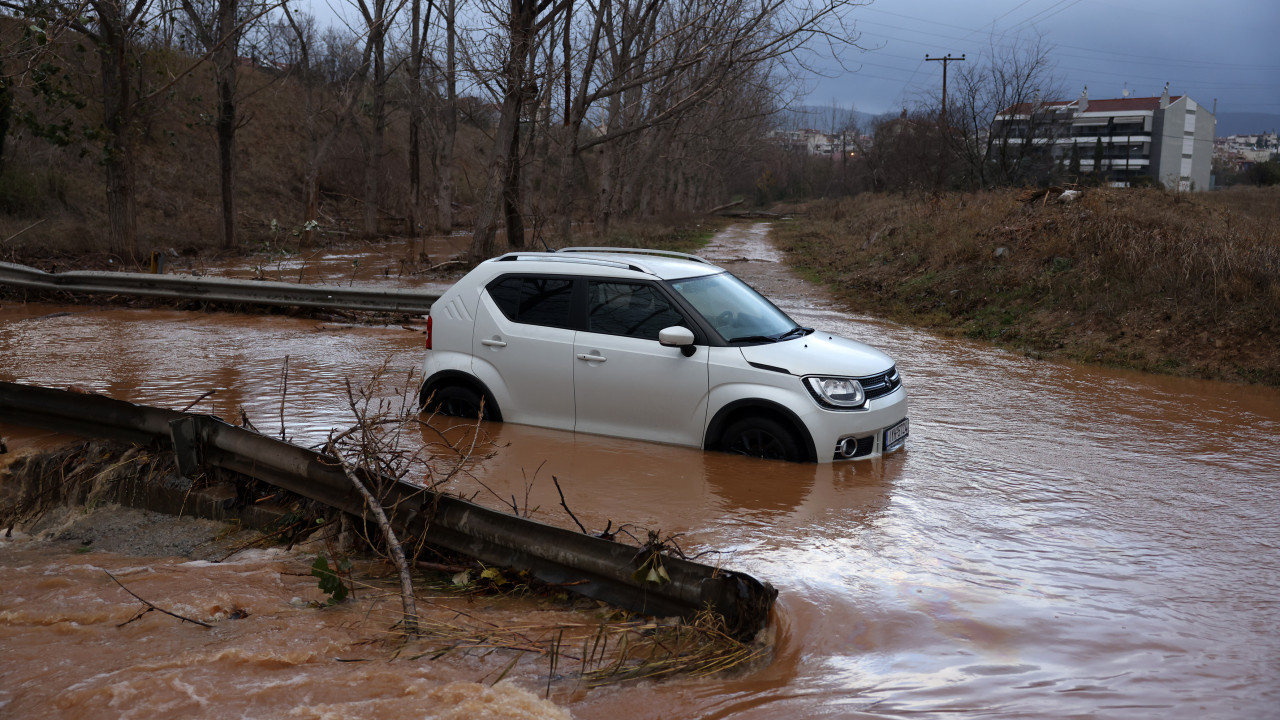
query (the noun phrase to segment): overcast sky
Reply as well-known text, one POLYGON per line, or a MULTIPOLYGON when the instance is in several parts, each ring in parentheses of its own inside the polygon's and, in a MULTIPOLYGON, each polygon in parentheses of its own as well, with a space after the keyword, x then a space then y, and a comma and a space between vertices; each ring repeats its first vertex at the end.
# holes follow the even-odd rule
POLYGON ((877 0, 852 12, 862 50, 848 48, 840 56, 850 73, 834 68, 829 77, 813 79, 807 104, 838 105, 875 113, 899 110, 942 86, 942 63, 924 61, 925 56, 966 55, 969 62, 991 51, 989 47, 1040 34, 1051 49, 1050 54, 1069 100, 1077 97, 1087 84, 1091 99, 1121 97, 1126 84, 1134 96, 1159 95, 1167 81, 1172 95, 1187 95, 1211 108, 1216 97, 1219 111, 1280 114, 1280 3, 1276 0, 912 0, 877 0))
MULTIPOLYGON (((970 63, 989 55, 992 44, 1005 45, 1040 36, 1051 50, 1050 56, 1068 99, 1075 99, 1086 85, 1093 99, 1121 97, 1126 86, 1135 97, 1159 95, 1167 81, 1172 95, 1187 95, 1211 109, 1216 98, 1219 112, 1250 112, 1280 114, 1280 0, 873 0, 847 14, 859 36, 858 48, 842 48, 839 63, 828 56, 810 62, 825 68, 824 77, 810 76, 799 91, 808 93, 804 104, 828 106, 833 103, 871 113, 895 112, 920 101, 941 88, 942 62, 925 62, 925 56, 966 55, 970 63)), ((352 0, 303 0, 324 24, 352 14, 352 0)))

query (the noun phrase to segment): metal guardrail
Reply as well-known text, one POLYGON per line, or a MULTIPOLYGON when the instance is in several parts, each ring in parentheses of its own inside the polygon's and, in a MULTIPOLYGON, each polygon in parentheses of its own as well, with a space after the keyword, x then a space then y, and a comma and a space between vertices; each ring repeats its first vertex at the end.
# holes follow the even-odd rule
MULTIPOLYGON (((470 502, 403 482, 374 478, 369 484, 379 488, 379 498, 406 547, 417 547, 416 539, 493 564, 525 570, 544 582, 563 585, 568 590, 646 615, 691 617, 706 608, 720 613, 736 636, 749 637, 765 626, 777 591, 752 576, 664 555, 660 561, 671 581, 655 583, 633 577, 649 558, 642 549, 491 510, 470 502)), ((349 482, 336 459, 226 423, 215 417, 140 405, 100 396, 0 381, 0 422, 41 428, 64 433, 145 443, 173 443, 180 471, 191 476, 202 467, 220 467, 250 476, 358 517, 365 517, 365 503, 349 482)))
POLYGON ((214 277, 90 271, 71 271, 60 273, 49 273, 23 265, 0 262, 0 285, 40 291, 154 297, 216 302, 390 312, 425 315, 439 295, 420 291, 394 288, 384 289, 308 285, 271 281, 244 280, 214 277))

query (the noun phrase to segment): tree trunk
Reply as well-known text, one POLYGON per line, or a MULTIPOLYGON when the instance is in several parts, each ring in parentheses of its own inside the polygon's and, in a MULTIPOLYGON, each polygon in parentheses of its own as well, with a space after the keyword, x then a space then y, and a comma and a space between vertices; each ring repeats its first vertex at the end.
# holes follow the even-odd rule
MULTIPOLYGON (((510 169, 509 162, 512 151, 512 140, 518 131, 520 106, 519 92, 508 89, 504 96, 504 101, 489 165, 484 199, 479 208, 479 215, 470 250, 471 258, 477 262, 493 256, 500 203, 505 203, 505 190, 510 169)), ((505 210, 505 204, 500 207, 505 210)))
POLYGON ((563 138, 558 173, 556 211, 557 221, 556 236, 567 245, 572 237, 572 222, 574 198, 579 190, 577 167, 579 160, 576 138, 578 130, 577 124, 566 124, 562 129, 563 138))
POLYGON ((379 216, 379 181, 381 172, 380 161, 383 151, 383 132, 384 96, 377 94, 374 99, 373 126, 364 144, 365 154, 365 167, 363 193, 363 234, 369 238, 379 234, 378 222, 379 216))
POLYGON ((6 142, 12 114, 12 91, 6 78, 0 76, 0 173, 3 173, 5 165, 5 156, 6 142))
POLYGON ((453 160, 456 131, 456 110, 448 107, 444 131, 439 143, 437 170, 435 229, 440 233, 447 234, 453 231, 453 217, 452 206, 454 193, 453 160))
POLYGON ((362 146, 365 156, 363 198, 363 235, 370 237, 378 235, 379 206, 380 202, 379 191, 386 119, 387 84, 386 55, 386 40, 387 26, 393 19, 394 11, 389 18, 385 1, 374 2, 371 15, 366 11, 365 18, 369 35, 364 58, 365 62, 364 70, 372 72, 371 128, 367 135, 362 134, 362 146))
POLYGON ((521 201, 521 179, 520 136, 521 132, 520 123, 516 122, 513 127, 504 180, 503 195, 503 203, 508 247, 523 248, 525 244, 525 237, 521 201))
POLYGON ((105 156, 110 251, 120 256, 137 259, 135 175, 131 140, 132 122, 132 96, 128 68, 128 39, 120 23, 119 6, 112 3, 97 3, 102 27, 102 39, 99 50, 102 67, 104 125, 107 132, 105 156))
POLYGON ((219 60, 218 67, 218 83, 219 107, 216 125, 219 150, 220 183, 222 206, 222 243, 225 248, 235 248, 237 244, 236 224, 237 218, 235 195, 236 102, 235 98, 236 86, 235 54, 230 52, 225 65, 219 60))
MULTIPOLYGON (((230 86, 220 83, 220 108, 217 124, 217 132, 219 145, 220 182, 222 204, 223 246, 228 249, 235 248, 237 244, 236 227, 237 213, 234 193, 235 185, 235 118, 234 83, 230 86)), ((235 72, 233 67, 230 72, 235 72)))
MULTIPOLYGON (((471 260, 480 261, 493 255, 498 215, 503 211, 511 221, 509 186, 513 172, 518 180, 519 166, 516 142, 518 137, 520 117, 525 97, 525 62, 528 57, 537 4, 510 0, 511 9, 508 18, 509 46, 503 69, 504 92, 500 119, 486 177, 485 197, 479 208, 479 215, 470 250, 471 260)), ((513 241, 513 229, 508 226, 508 243, 513 241)), ((517 222, 520 233, 518 240, 523 243, 523 228, 517 222)), ((516 216, 520 211, 516 205, 516 216)), ((515 197, 518 203, 518 190, 515 197)))
POLYGON ((421 200, 422 196, 421 179, 421 150, 420 143, 422 106, 422 97, 414 97, 410 111, 408 132, 409 138, 408 160, 409 174, 409 193, 406 232, 412 236, 416 236, 418 227, 421 222, 421 200))
POLYGON ((455 142, 457 131, 456 50, 456 0, 448 0, 446 22, 446 59, 445 96, 442 109, 443 131, 438 143, 436 216, 435 225, 437 231, 445 234, 452 232, 453 224, 452 206, 454 193, 453 167, 455 142))

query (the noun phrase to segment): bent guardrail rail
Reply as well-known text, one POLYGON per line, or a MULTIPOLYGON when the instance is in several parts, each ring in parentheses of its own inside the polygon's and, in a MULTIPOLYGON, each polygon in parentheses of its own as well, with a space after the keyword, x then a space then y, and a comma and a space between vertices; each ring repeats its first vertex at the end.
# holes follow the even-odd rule
POLYGON ((0 285, 49 292, 141 296, 216 302, 423 314, 427 313, 439 294, 399 288, 363 288, 296 284, 274 281, 243 280, 228 278, 119 272, 81 271, 49 273, 23 265, 0 262, 0 285))
MULTIPOLYGON (((708 608, 722 615, 731 631, 745 639, 765 627, 777 590, 749 575, 663 555, 661 561, 671 581, 658 584, 632 577, 649 558, 638 548, 503 513, 458 498, 399 481, 382 482, 381 501, 406 547, 416 547, 415 538, 489 563, 524 570, 543 581, 645 615, 690 617, 708 608)), ((0 381, 0 422, 83 436, 108 438, 141 443, 172 443, 181 473, 191 476, 203 467, 219 467, 247 475, 358 517, 365 517, 365 503, 352 487, 335 458, 228 424, 215 417, 139 405, 102 396, 0 381)))

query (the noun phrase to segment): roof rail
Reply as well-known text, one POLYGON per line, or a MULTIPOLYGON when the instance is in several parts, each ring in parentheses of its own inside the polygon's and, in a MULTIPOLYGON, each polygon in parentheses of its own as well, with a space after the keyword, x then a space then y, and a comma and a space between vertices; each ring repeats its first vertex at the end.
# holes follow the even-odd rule
POLYGON ((698 262, 711 265, 710 261, 696 255, 665 250, 640 248, 600 247, 587 247, 575 247, 563 248, 553 251, 558 253, 573 252, 610 253, 631 254, 644 254, 682 259, 698 262))
POLYGON ((552 253, 537 251, 521 252, 517 251, 505 254, 495 259, 495 261, 514 261, 524 259, 551 262, 588 264, 593 265, 614 267, 627 269, 652 275, 652 271, 640 264, 603 258, 575 257, 559 257, 552 253))

